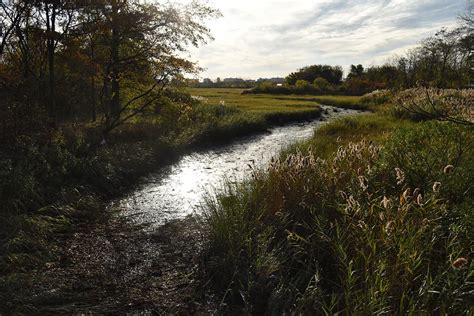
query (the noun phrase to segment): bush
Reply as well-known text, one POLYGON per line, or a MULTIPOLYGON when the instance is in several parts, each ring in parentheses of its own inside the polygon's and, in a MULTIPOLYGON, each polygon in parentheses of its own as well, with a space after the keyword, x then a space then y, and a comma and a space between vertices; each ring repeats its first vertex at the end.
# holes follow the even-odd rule
POLYGON ((431 119, 435 119, 470 125, 474 124, 474 89, 459 90, 451 89, 437 89, 415 88, 402 91, 397 94, 394 99, 394 103, 396 107, 395 115, 417 121, 431 119))
POLYGON ((415 127, 402 129, 393 135, 382 151, 381 157, 376 166, 376 178, 381 184, 388 183, 401 183, 397 186, 382 186, 388 191, 395 191, 409 188, 413 189, 420 188, 420 193, 432 191, 434 183, 440 183, 440 197, 456 204, 462 203, 465 199, 474 195, 474 165, 473 161, 474 153, 474 139, 473 128, 448 123, 432 122, 418 123, 415 127))
POLYGON ((325 79, 321 77, 319 77, 314 80, 313 85, 317 88, 324 91, 325 90, 330 86, 330 83, 325 79))
POLYGON ((371 106, 375 106, 384 104, 390 101, 393 96, 392 92, 389 90, 376 90, 374 91, 369 93, 362 96, 360 100, 361 103, 371 106))

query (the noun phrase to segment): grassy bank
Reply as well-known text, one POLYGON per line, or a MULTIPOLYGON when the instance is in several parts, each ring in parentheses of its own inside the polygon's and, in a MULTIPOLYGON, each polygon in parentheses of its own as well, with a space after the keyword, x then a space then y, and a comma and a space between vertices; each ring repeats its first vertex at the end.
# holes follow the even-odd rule
POLYGON ((242 94, 246 90, 240 89, 201 88, 193 88, 188 91, 193 95, 201 97, 210 104, 224 104, 231 105, 243 110, 253 113, 265 114, 272 113, 279 113, 286 114, 294 112, 309 111, 314 110, 315 104, 330 105, 344 108, 357 109, 367 109, 367 106, 360 102, 361 97, 355 96, 324 96, 302 95, 284 95, 258 94, 242 94))
POLYGON ((329 95, 325 96, 291 96, 279 97, 280 99, 295 100, 302 100, 315 102, 319 104, 325 105, 329 105, 347 109, 366 110, 368 109, 368 105, 361 102, 361 97, 357 96, 340 96, 329 95))
POLYGON ((434 121, 415 122, 404 118, 400 109, 386 110, 392 106, 379 104, 381 110, 371 114, 331 122, 317 131, 311 140, 289 148, 265 170, 256 170, 250 180, 240 184, 228 184, 226 192, 208 200, 204 208, 209 240, 206 265, 213 283, 223 294, 222 312, 261 314, 299 313, 304 314, 398 314, 413 313, 472 314, 474 266, 474 238, 471 227, 473 223, 474 139, 472 126, 434 121))
MULTIPOLYGON (((170 93, 162 102, 158 112, 150 113, 118 128, 108 137, 106 145, 96 146, 100 133, 98 125, 89 123, 65 124, 56 130, 47 131, 40 135, 23 136, 8 144, 2 144, 0 154, 0 215, 2 219, 0 225, 0 300, 6 302, 9 293, 22 286, 27 277, 27 272, 43 266, 51 257, 50 249, 61 240, 55 237, 66 235, 78 224, 107 220, 109 213, 104 211, 107 201, 129 189, 141 176, 166 164, 193 147, 218 142, 228 142, 233 138, 265 131, 271 124, 279 124, 294 120, 306 120, 319 116, 320 108, 312 102, 294 102, 305 106, 287 106, 291 110, 283 111, 284 105, 267 105, 268 100, 255 100, 247 108, 224 104, 207 104, 182 93, 170 93)), ((0 312, 8 311, 4 305, 0 303, 0 312)))

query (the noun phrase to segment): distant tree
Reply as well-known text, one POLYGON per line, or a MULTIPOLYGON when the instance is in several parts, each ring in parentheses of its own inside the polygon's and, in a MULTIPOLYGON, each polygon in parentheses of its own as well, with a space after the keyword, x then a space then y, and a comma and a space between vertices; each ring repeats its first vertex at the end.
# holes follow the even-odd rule
POLYGON ((364 67, 360 64, 356 65, 351 65, 351 67, 350 71, 348 75, 348 79, 355 78, 359 78, 363 76, 364 74, 364 67))
POLYGON ((467 29, 468 32, 472 33, 474 30, 474 2, 471 0, 464 12, 459 15, 459 18, 463 27, 467 29))
POLYGON ((266 89, 272 88, 275 85, 270 81, 263 81, 258 84, 258 87, 265 90, 266 89))
POLYGON ((398 74, 397 69, 395 66, 389 64, 385 64, 381 66, 374 66, 367 68, 365 75, 368 80, 372 82, 377 83, 384 88, 394 88, 397 83, 398 74))
POLYGON ((297 82, 296 80, 295 86, 300 89, 306 89, 310 87, 310 83, 308 81, 304 80, 298 80, 297 82))
POLYGON ((343 74, 342 67, 338 66, 320 65, 313 65, 302 68, 296 72, 292 73, 287 76, 286 80, 289 85, 295 85, 298 80, 304 80, 309 83, 313 83, 316 78, 320 77, 326 79, 329 83, 333 84, 337 84, 341 83, 343 74))
POLYGON ((313 81, 313 85, 317 88, 324 90, 328 88, 330 84, 325 78, 319 77, 313 81))

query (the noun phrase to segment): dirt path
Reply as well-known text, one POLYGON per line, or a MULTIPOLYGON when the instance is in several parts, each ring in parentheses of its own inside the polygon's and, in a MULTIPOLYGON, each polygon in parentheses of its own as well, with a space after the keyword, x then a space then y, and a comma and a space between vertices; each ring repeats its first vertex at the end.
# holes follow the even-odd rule
POLYGON ((79 227, 72 235, 64 236, 57 240, 58 247, 54 251, 56 259, 27 277, 30 283, 17 292, 14 300, 21 304, 14 309, 21 312, 47 314, 92 314, 173 315, 208 314, 215 312, 214 296, 206 288, 206 279, 199 270, 203 240, 196 220, 192 218, 170 223, 150 233, 128 223, 119 216, 114 216, 111 220, 89 227, 79 227))

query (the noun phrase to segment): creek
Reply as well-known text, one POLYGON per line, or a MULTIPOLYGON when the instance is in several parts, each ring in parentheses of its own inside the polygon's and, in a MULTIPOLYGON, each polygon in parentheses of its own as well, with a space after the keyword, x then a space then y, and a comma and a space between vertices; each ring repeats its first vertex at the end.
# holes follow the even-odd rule
POLYGON ((223 179, 234 182, 240 181, 249 176, 253 169, 265 167, 270 161, 272 157, 277 157, 280 151, 293 143, 302 141, 311 137, 315 129, 323 125, 329 120, 333 120, 339 117, 357 113, 355 110, 340 109, 329 106, 323 106, 322 116, 318 119, 308 122, 280 126, 269 129, 268 133, 241 138, 227 145, 213 148, 208 148, 188 154, 180 158, 177 162, 143 178, 137 188, 120 199, 113 202, 113 206, 118 206, 133 222, 150 227, 160 226, 171 220, 180 219, 196 212, 205 194, 218 192, 222 187, 223 179))

